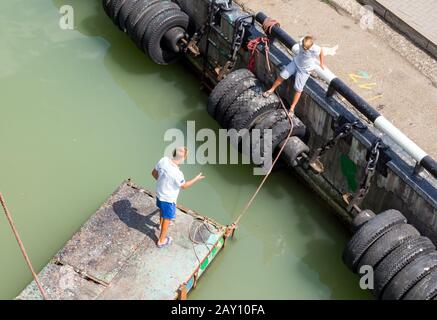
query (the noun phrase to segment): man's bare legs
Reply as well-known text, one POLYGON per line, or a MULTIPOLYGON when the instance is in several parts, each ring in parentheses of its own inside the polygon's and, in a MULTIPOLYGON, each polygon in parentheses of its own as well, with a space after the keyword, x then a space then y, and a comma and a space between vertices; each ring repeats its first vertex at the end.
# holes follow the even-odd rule
MULTIPOLYGON (((275 92, 276 89, 281 85, 284 80, 283 78, 279 76, 275 81, 272 86, 269 90, 263 93, 263 95, 264 97, 268 97, 275 92)), ((295 108, 302 94, 302 92, 296 91, 294 95, 292 103, 290 107, 289 113, 290 117, 293 117, 294 111, 295 108)))
POLYGON ((269 90, 263 93, 263 96, 267 98, 268 97, 275 92, 275 91, 282 83, 285 79, 279 76, 275 81, 272 86, 269 90))
POLYGON ((170 224, 171 220, 169 219, 165 219, 161 218, 162 222, 161 223, 161 231, 158 242, 158 245, 161 245, 165 243, 166 241, 167 234, 168 228, 170 224))
POLYGON ((293 98, 292 105, 291 104, 289 113, 290 117, 293 117, 294 111, 295 108, 298 102, 299 101, 302 94, 302 92, 296 91, 293 98))

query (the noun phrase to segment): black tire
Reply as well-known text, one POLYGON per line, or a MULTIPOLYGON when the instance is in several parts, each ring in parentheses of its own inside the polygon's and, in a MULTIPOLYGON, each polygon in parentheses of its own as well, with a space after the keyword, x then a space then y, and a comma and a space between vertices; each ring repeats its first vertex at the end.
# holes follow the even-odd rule
POLYGON ((352 224, 354 230, 356 231, 359 229, 366 223, 375 217, 376 215, 373 211, 369 210, 363 210, 353 219, 352 224))
POLYGON ((119 26, 118 23, 119 14, 122 7, 125 3, 129 1, 130 0, 112 0, 112 5, 110 6, 110 10, 111 18, 114 24, 118 26, 119 26))
POLYGON ((403 298, 403 300, 430 300, 437 295, 437 270, 434 270, 413 286, 403 298))
POLYGON ((295 167, 299 165, 299 163, 298 159, 305 153, 305 154, 309 154, 309 148, 301 139, 296 136, 292 136, 284 148, 283 152, 282 159, 287 166, 290 167, 295 167))
POLYGON ((258 117, 269 112, 271 110, 279 108, 280 101, 276 94, 273 94, 266 98, 262 95, 264 91, 262 87, 256 87, 251 94, 250 93, 246 99, 244 96, 238 108, 238 112, 231 118, 229 120, 226 127, 229 128, 234 128, 238 131, 245 128, 250 129, 258 117), (254 94, 254 96, 250 95, 254 94))
POLYGON ((102 0, 102 5, 105 12, 107 16, 111 18, 111 11, 110 7, 111 9, 112 0, 102 0))
POLYGON ((241 81, 248 78, 253 78, 255 77, 253 73, 247 69, 240 69, 230 73, 215 86, 208 98, 208 103, 207 110, 210 115, 216 120, 216 109, 220 101, 228 92, 230 90, 241 81))
MULTIPOLYGON (((257 117, 254 121, 254 127, 257 126, 260 130, 267 129, 272 129, 274 125, 284 119, 289 119, 287 114, 282 108, 270 110, 266 113, 257 117)), ((296 117, 292 117, 293 128, 292 135, 300 138, 304 136, 306 131, 305 125, 296 117)))
POLYGON ((270 110, 265 114, 257 118, 255 122, 254 123, 254 128, 256 128, 259 130, 272 129, 275 124, 282 120, 286 118, 287 116, 284 111, 285 110, 279 109, 275 109, 277 110, 270 110))
POLYGON ((386 287, 383 294, 382 299, 385 300, 399 300, 417 283, 425 277, 431 272, 437 269, 437 252, 433 252, 419 257, 418 257, 409 264, 404 267, 389 283, 386 287))
POLYGON ((180 44, 181 40, 187 37, 187 33, 186 30, 185 30, 180 27, 174 27, 165 33, 163 41, 165 41, 166 46, 172 51, 176 53, 180 53, 182 48, 181 48, 180 44))
POLYGON ((256 159, 253 159, 254 155, 253 154, 253 150, 257 150, 263 146, 263 140, 264 130, 271 129, 274 125, 276 123, 284 118, 283 114, 280 113, 281 110, 271 110, 263 115, 258 117, 254 123, 254 125, 250 133, 250 139, 244 140, 246 136, 243 137, 244 142, 250 145, 247 146, 246 144, 242 151, 246 154, 252 157, 252 161, 256 162, 256 159), (255 130, 260 131, 255 136, 255 130), (256 141, 251 141, 256 139, 256 141))
POLYGON ((147 28, 151 28, 153 25, 153 20, 158 16, 165 12, 170 11, 181 10, 175 3, 171 2, 159 2, 159 0, 152 0, 148 10, 144 11, 137 24, 136 24, 132 34, 129 34, 139 48, 144 51, 143 43, 143 39, 146 32, 147 28))
POLYGON ((228 128, 229 123, 229 119, 233 117, 238 111, 238 105, 239 97, 243 95, 246 91, 251 90, 252 93, 257 87, 261 88, 261 83, 258 79, 254 77, 250 77, 243 80, 238 83, 226 93, 219 102, 217 106, 216 115, 216 119, 219 124, 224 128, 228 128))
POLYGON ((253 129, 261 130, 261 138, 254 145, 251 155, 254 162, 258 164, 263 160, 259 157, 266 158, 268 150, 265 149, 265 139, 266 139, 264 130, 268 129, 272 129, 271 143, 270 148, 271 154, 267 155, 273 160, 273 154, 275 150, 287 137, 290 132, 291 126, 288 118, 285 114, 281 114, 280 110, 275 110, 274 114, 270 113, 268 115, 263 117, 263 121, 257 122, 253 129))
POLYGON ((435 247, 429 239, 425 237, 420 237, 418 238, 413 238, 406 241, 401 245, 385 257, 374 270, 374 277, 375 287, 374 291, 377 298, 381 298, 384 291, 387 285, 400 270, 416 258, 434 251, 435 247))
POLYGON ((407 222, 406 218, 397 210, 388 210, 377 215, 376 217, 369 221, 361 228, 354 235, 347 245, 343 253, 343 260, 347 267, 354 272, 356 272, 358 263, 365 251, 380 237, 384 234, 392 227, 395 225, 407 222))
MULTIPOLYGON (((287 117, 276 123, 275 124, 272 128, 272 152, 274 152, 277 147, 283 142, 284 142, 290 133, 291 128, 290 121, 288 117, 287 117)), ((291 135, 289 136, 292 136, 292 132, 291 135)))
POLYGON ((136 25, 139 21, 142 16, 152 7, 155 2, 155 0, 138 0, 140 1, 136 2, 132 10, 130 15, 128 17, 126 23, 126 31, 132 38, 132 36, 135 32, 135 27, 136 25))
POLYGON ((400 224, 394 226, 386 233, 371 245, 363 255, 358 264, 358 270, 363 266, 370 266, 374 268, 379 264, 382 259, 408 239, 413 238, 418 238, 420 235, 419 231, 413 226, 408 224, 400 224))
POLYGON ((165 36, 166 32, 175 27, 179 27, 187 31, 189 24, 189 18, 187 14, 179 10, 175 11, 170 11, 164 12, 149 23, 152 28, 147 28, 143 40, 143 45, 152 60, 156 63, 162 65, 166 65, 175 62, 180 55, 181 54, 176 53, 165 47, 161 40, 165 36))
POLYGON ((124 4, 121 9, 119 14, 118 21, 118 25, 120 29, 124 32, 126 32, 126 24, 129 17, 133 12, 135 5, 141 0, 130 0, 124 4))

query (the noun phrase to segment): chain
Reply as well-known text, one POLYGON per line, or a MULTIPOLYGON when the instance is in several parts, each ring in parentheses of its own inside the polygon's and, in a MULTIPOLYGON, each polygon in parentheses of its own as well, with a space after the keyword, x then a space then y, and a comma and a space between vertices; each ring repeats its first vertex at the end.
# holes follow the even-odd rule
POLYGON ((379 161, 380 157, 380 150, 386 148, 386 147, 380 139, 378 139, 370 152, 369 158, 365 170, 365 175, 363 181, 360 186, 360 189, 353 195, 351 200, 348 205, 347 210, 350 211, 354 208, 357 208, 362 202, 368 193, 371 185, 372 179, 375 174, 377 165, 379 161))
MULTIPOLYGON (((213 0, 210 4, 208 11, 207 19, 205 21, 197 31, 193 35, 189 41, 183 39, 184 47, 183 51, 186 53, 191 52, 195 58, 200 55, 200 49, 198 48, 198 44, 205 34, 208 33, 208 38, 213 22, 213 18, 217 12, 221 10, 224 4, 217 4, 217 0, 213 0)), ((208 42, 207 44, 207 50, 208 48, 208 42)), ((206 57, 208 52, 206 51, 206 57)))
POLYGON ((312 157, 310 159, 309 164, 314 163, 319 160, 320 157, 325 153, 331 149, 336 145, 338 141, 350 135, 352 131, 352 129, 364 129, 365 127, 357 120, 353 121, 355 122, 350 123, 346 123, 342 125, 339 129, 337 129, 333 137, 333 138, 328 141, 322 146, 316 150, 312 157))
POLYGON ((254 23, 254 19, 253 15, 247 14, 249 15, 240 16, 235 22, 235 28, 231 50, 231 56, 230 60, 228 60, 220 71, 218 77, 218 81, 222 80, 225 76, 231 72, 235 66, 237 59, 237 55, 243 44, 244 39, 248 22, 244 20, 250 17, 252 18, 252 24, 254 23))

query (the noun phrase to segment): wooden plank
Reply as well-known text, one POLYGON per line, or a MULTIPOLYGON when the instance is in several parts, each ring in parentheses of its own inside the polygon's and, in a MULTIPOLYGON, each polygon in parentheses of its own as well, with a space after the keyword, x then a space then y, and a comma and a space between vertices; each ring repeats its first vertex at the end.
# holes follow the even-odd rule
POLYGON ((124 264, 135 251, 144 238, 157 239, 156 233, 159 217, 159 212, 155 205, 154 199, 130 187, 125 182, 86 223, 56 256, 61 263, 70 265, 95 278, 109 284, 124 264))

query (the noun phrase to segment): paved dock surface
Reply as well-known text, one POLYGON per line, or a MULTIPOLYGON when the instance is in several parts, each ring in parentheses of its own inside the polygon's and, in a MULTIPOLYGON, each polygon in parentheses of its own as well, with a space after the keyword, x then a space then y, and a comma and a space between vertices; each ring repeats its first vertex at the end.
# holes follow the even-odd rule
MULTIPOLYGON (((255 12, 262 11, 279 21, 282 27, 296 40, 307 34, 314 35, 317 43, 324 47, 331 48, 326 60, 327 66, 353 89, 433 157, 437 160, 437 144, 435 140, 437 136, 437 62, 421 51, 417 53, 409 49, 412 44, 408 39, 402 40, 397 40, 400 36, 395 32, 384 29, 384 33, 361 28, 360 23, 348 14, 336 9, 325 1, 315 0, 236 0, 237 3, 243 4, 245 8, 255 12), (396 46, 406 48, 408 59, 392 48, 396 46), (418 60, 419 68, 411 62, 410 58, 418 60)), ((410 1, 415 4, 421 1, 410 1)))
MULTIPOLYGON (((380 6, 380 13, 383 17, 387 16, 387 20, 392 21, 388 13, 390 13, 401 20, 393 21, 399 24, 404 23, 412 28, 419 36, 423 36, 423 40, 417 39, 419 42, 428 40, 437 46, 437 0, 418 0, 414 1, 408 0, 372 0, 370 3, 374 2, 380 6)), ((428 43, 424 43, 425 47, 429 45, 428 43)), ((418 36, 410 35, 414 38, 418 36)), ((437 56, 437 50, 434 55, 437 56)), ((398 27, 402 29, 402 25, 398 27)))
MULTIPOLYGON (((159 212, 153 197, 141 190, 124 183, 66 244, 40 273, 39 278, 50 299, 59 300, 123 299, 154 300, 168 300, 177 298, 178 290, 183 283, 187 282, 197 269, 203 272, 202 266, 206 268, 206 263, 200 263, 210 255, 209 252, 223 235, 222 226, 208 223, 208 231, 200 228, 194 239, 196 243, 192 242, 188 232, 198 225, 198 217, 178 210, 176 219, 170 227, 169 233, 174 239, 173 244, 167 248, 157 249, 156 242, 158 234, 159 212)), ((41 299, 41 295, 33 281, 16 299, 41 299)))

